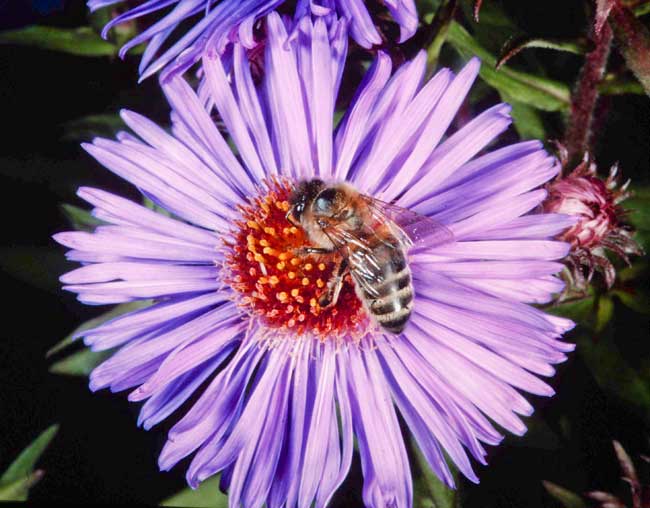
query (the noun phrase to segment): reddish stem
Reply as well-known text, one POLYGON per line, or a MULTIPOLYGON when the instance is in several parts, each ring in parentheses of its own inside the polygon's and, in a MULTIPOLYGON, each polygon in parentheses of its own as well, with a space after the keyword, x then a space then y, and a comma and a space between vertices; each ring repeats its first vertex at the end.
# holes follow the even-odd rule
POLYGON ((474 19, 477 24, 479 21, 479 16, 482 3, 483 0, 475 0, 474 9, 473 8, 474 19))
POLYGON ((577 84, 572 96, 571 111, 564 143, 568 150, 569 160, 574 161, 579 160, 584 152, 588 150, 595 107, 599 96, 598 86, 602 79, 606 68, 613 36, 611 28, 606 22, 598 33, 593 33, 595 48, 587 55, 579 76, 577 84))
POLYGON ((609 16, 609 21, 614 31, 616 39, 616 43, 624 58, 628 67, 632 71, 643 86, 647 94, 650 95, 650 30, 639 20, 634 15, 631 11, 623 6, 619 2, 615 2, 609 16))

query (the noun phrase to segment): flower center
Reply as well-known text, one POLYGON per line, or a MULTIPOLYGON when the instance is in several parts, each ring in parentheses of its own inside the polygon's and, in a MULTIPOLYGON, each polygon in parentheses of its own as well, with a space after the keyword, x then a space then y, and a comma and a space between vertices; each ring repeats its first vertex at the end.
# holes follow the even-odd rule
POLYGON ((266 328, 283 330, 297 336, 310 335, 324 341, 329 339, 355 341, 364 335, 369 325, 369 320, 361 302, 356 294, 353 282, 349 274, 344 277, 337 302, 333 305, 320 306, 321 297, 329 291, 328 284, 342 258, 336 253, 317 255, 300 253, 300 249, 311 246, 304 230, 291 224, 285 217, 290 206, 288 201, 292 188, 288 181, 275 181, 268 184, 267 192, 251 199, 250 204, 240 207, 242 218, 235 223, 231 239, 226 241, 225 281, 239 294, 238 304, 252 315, 257 316, 266 328))

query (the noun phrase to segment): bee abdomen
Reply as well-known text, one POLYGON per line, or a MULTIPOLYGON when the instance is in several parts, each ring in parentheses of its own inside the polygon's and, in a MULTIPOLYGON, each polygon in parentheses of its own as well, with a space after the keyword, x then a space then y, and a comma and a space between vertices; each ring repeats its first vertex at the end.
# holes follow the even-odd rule
MULTIPOLYGON (((410 271, 404 263, 401 270, 395 274, 390 270, 385 278, 373 285, 375 295, 367 300, 369 304, 369 309, 381 326, 388 331, 395 334, 400 333, 404 329, 409 318, 413 307, 413 288, 412 288, 410 271)), ((365 291, 365 297, 371 296, 365 291)))
MULTIPOLYGON (((410 317, 413 306, 413 291, 411 275, 405 254, 395 238, 385 238, 380 243, 375 236, 367 243, 372 250, 373 263, 352 263, 352 271, 357 283, 358 294, 364 301, 369 312, 386 331, 397 334, 402 332, 410 317)), ((361 257, 366 260, 366 254, 361 257)))

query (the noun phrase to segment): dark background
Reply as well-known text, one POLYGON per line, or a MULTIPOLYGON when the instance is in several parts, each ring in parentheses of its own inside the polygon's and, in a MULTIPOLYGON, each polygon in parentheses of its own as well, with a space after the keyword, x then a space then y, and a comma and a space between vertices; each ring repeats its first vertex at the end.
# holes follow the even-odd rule
MULTIPOLYGON (((140 502, 152 505, 184 488, 184 463, 169 473, 158 473, 156 462, 168 425, 146 432, 136 427, 137 406, 127 402, 124 394, 91 393, 84 378, 49 374, 45 352, 82 322, 103 310, 84 306, 59 288, 57 277, 72 266, 65 263, 62 249, 51 240, 51 234, 70 228, 60 209, 61 202, 83 205, 74 195, 78 185, 96 185, 134 196, 134 191, 105 171, 70 138, 69 122, 84 116, 116 112, 123 107, 132 108, 160 122, 166 122, 167 110, 154 78, 137 85, 137 59, 83 58, 35 48, 0 45, 0 105, 2 128, 0 148, 0 214, 2 218, 2 246, 0 252, 0 286, 3 295, 0 328, 0 471, 39 433, 55 421, 62 424, 58 435, 39 463, 47 475, 33 490, 29 499, 39 502, 112 503, 140 502)), ((633 456, 648 452, 648 413, 607 394, 594 377, 593 372, 578 355, 573 355, 551 382, 559 394, 551 400, 532 400, 538 410, 526 438, 508 438, 503 446, 492 450, 489 468, 477 467, 482 485, 463 484, 463 506, 527 507, 556 506, 540 482, 545 478, 578 491, 597 489, 623 492, 610 440, 618 438, 633 456)), ((608 102, 608 116, 600 130, 596 154, 602 169, 618 160, 625 175, 647 185, 650 154, 650 100, 641 94, 612 97, 608 102)), ((585 17, 581 2, 518 2, 514 0, 502 3, 507 11, 527 32, 563 36, 584 33, 585 17)), ((35 23, 74 27, 87 23, 84 2, 72 1, 25 4, 18 10, 0 0, 0 29, 35 23)), ((618 304, 610 329, 621 349, 643 362, 648 356, 648 319, 618 304)), ((541 51, 536 54, 554 78, 573 82, 581 61, 575 56, 541 51)), ((359 505, 360 472, 357 461, 339 499, 340 506, 359 505)), ((551 136, 561 135, 561 118, 550 114, 546 120, 551 136)), ((511 64, 526 66, 525 55, 511 64)))

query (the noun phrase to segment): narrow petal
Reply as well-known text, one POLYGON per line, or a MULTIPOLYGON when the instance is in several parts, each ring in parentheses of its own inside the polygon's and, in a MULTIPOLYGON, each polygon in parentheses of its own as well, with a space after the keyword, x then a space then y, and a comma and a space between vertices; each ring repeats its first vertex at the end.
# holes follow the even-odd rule
POLYGON ((379 366, 373 352, 362 355, 354 347, 349 353, 350 376, 349 381, 349 394, 353 411, 354 426, 358 441, 364 478, 363 496, 365 504, 370 507, 399 506, 411 506, 412 496, 410 470, 403 441, 392 402, 384 379, 379 374, 379 366))

